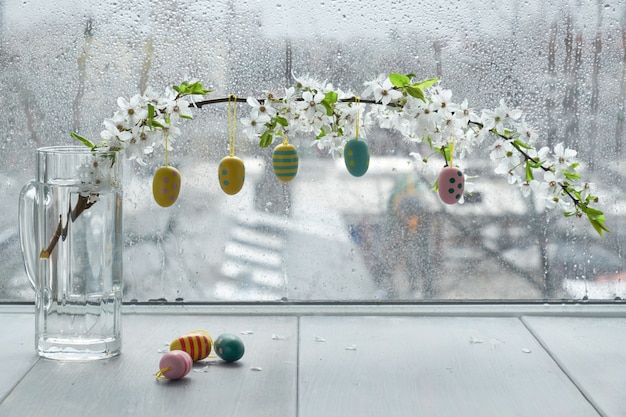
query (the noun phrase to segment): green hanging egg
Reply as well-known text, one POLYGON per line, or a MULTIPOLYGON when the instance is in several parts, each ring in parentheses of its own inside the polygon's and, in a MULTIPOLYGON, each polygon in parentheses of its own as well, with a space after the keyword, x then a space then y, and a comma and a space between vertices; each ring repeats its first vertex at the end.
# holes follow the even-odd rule
POLYGON ((220 186, 225 193, 231 195, 237 194, 242 189, 245 178, 245 169, 243 161, 239 158, 235 156, 229 156, 222 159, 218 168, 218 177, 220 186))
POLYGON ((164 207, 168 207, 175 203, 179 195, 181 184, 181 177, 179 172, 177 169, 170 166, 164 166, 157 169, 153 179, 153 196, 158 205, 164 207))
POLYGON ((346 144, 344 148, 344 159, 346 167, 349 173, 354 176, 357 177, 363 176, 367 171, 369 166, 370 155, 367 143, 365 141, 357 139, 351 139, 346 144))
POLYGON ((274 150, 272 156, 272 164, 274 172, 278 179, 283 182, 288 182, 294 179, 297 173, 299 164, 299 160, 296 148, 290 144, 279 144, 274 150))

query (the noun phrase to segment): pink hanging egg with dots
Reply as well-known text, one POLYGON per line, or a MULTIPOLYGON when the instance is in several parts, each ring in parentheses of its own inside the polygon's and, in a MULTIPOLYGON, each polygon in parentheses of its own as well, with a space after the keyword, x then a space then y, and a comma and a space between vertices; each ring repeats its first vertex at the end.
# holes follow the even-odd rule
POLYGON ((160 370, 156 374, 157 379, 164 378, 174 380, 182 378, 191 371, 193 365, 193 361, 190 355, 184 351, 180 350, 174 350, 164 354, 161 359, 159 365, 160 370))
POLYGON ((177 199, 180 191, 181 183, 181 177, 179 172, 176 168, 169 166, 163 166, 156 170, 153 180, 153 196, 158 205, 162 207, 170 207, 177 199))
POLYGON ((463 195, 464 190, 465 178, 463 173, 459 168, 447 166, 440 173, 438 180, 438 190, 440 198, 445 204, 454 204, 458 202, 463 195))

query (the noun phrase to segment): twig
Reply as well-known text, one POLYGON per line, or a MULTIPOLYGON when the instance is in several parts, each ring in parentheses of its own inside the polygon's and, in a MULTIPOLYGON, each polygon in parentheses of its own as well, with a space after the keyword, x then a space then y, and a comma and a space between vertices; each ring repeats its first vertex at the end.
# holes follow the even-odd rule
POLYGON ((49 259, 50 255, 58 243, 59 237, 64 242, 68 235, 70 221, 73 222, 77 219, 82 212, 90 208, 97 201, 91 201, 90 196, 79 195, 77 203, 73 209, 70 207, 68 210, 67 220, 65 226, 63 226, 63 219, 61 215, 59 217, 59 221, 56 230, 47 247, 40 252, 40 259, 49 259))
MULTIPOLYGON (((201 108, 206 105, 224 103, 229 103, 229 97, 220 97, 222 98, 209 99, 200 101, 190 104, 190 106, 194 107, 201 108)), ((284 102, 284 99, 280 98, 268 97, 270 98, 265 98, 257 99, 258 102, 262 104, 268 101, 273 102, 284 102)), ((345 103, 352 103, 357 101, 357 97, 346 98, 338 99, 337 101, 345 103)), ((380 104, 375 100, 359 99, 360 102, 366 104, 380 104)), ((244 98, 238 97, 234 101, 238 103, 246 103, 248 99, 244 98)), ((296 98, 295 101, 305 101, 301 98, 296 98)), ((233 102, 232 98, 230 101, 233 102)))

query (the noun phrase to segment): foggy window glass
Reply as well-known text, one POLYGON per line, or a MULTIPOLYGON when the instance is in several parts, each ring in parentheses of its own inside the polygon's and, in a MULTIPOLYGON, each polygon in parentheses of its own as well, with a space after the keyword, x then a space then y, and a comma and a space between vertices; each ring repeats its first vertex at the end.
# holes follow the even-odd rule
MULTIPOLYGON (((168 162, 181 172, 183 183, 178 201, 170 208, 159 207, 152 198, 152 177, 165 158, 162 148, 145 159, 147 166, 127 162, 124 175, 124 301, 353 301, 621 299, 626 291, 624 207, 626 91, 626 5, 617 1, 426 1, 180 1, 94 2, 83 0, 6 0, 0 3, 0 163, 0 301, 33 300, 22 262, 17 225, 17 202, 21 186, 35 174, 34 150, 41 146, 73 143, 70 131, 98 140, 104 119, 116 111, 116 99, 198 78, 212 92, 206 98, 263 97, 268 91, 280 96, 300 78, 307 76, 360 96, 366 82, 388 73, 416 74, 417 79, 439 78, 458 104, 467 99, 472 110, 494 109, 503 98, 510 107, 521 109, 538 135, 537 147, 561 144, 577 150, 583 173, 595 186, 611 232, 601 238, 585 219, 567 218, 557 210, 547 211, 496 174, 485 143, 462 162, 474 188, 462 205, 445 206, 432 189, 436 176, 423 170, 411 153, 429 154, 428 146, 409 142, 396 132, 375 127, 366 135, 372 157, 367 174, 353 178, 342 161, 313 145, 314 135, 294 135, 289 141, 298 148, 300 167, 296 178, 287 184, 276 180, 270 159, 277 140, 266 149, 246 138, 239 123, 235 153, 245 161, 246 177, 242 191, 233 196, 223 193, 218 184, 217 166, 229 152, 227 103, 213 104, 194 110, 194 119, 181 123, 183 134, 173 145, 168 162)), ((249 116, 250 106, 238 104, 238 119, 249 116)))

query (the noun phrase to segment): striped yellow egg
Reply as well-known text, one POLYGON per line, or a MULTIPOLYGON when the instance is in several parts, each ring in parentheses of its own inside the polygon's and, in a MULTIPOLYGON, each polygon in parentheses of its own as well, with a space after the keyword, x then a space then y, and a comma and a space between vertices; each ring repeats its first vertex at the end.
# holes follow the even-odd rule
POLYGON ((346 144, 344 148, 344 159, 346 167, 349 173, 354 176, 357 177, 363 176, 368 170, 370 159, 370 153, 366 142, 358 139, 351 139, 346 144))
POLYGON ((213 341, 208 332, 201 330, 197 330, 177 338, 170 343, 170 350, 181 350, 189 354, 194 361, 200 360, 208 357, 212 349, 213 341))
POLYGON ((218 167, 218 177, 220 186, 225 193, 231 195, 237 194, 243 186, 245 178, 245 168, 242 160, 235 156, 229 156, 224 158, 223 158, 218 167))
POLYGON ((288 182, 294 179, 298 170, 299 160, 296 148, 290 144, 280 144, 274 149, 272 157, 272 164, 275 174, 280 181, 284 182, 288 182))
POLYGON ((153 195, 156 202, 163 207, 168 207, 175 203, 179 195, 181 184, 181 179, 179 171, 177 169, 170 166, 164 166, 157 169, 153 179, 153 195))

